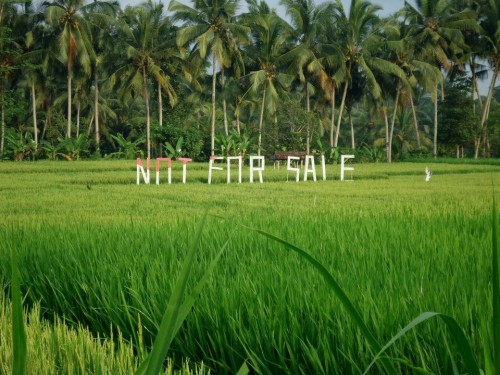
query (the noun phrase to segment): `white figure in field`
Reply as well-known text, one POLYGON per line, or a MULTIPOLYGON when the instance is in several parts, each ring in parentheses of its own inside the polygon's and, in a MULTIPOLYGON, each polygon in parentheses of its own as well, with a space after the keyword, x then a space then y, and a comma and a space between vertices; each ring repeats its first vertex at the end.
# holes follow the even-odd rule
POLYGON ((426 174, 425 180, 426 182, 430 181, 432 175, 432 171, 426 166, 425 171, 425 176, 426 174))

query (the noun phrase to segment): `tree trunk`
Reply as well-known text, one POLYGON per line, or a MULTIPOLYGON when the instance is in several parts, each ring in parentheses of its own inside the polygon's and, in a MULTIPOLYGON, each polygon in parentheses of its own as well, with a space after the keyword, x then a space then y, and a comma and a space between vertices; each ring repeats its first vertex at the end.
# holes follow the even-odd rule
POLYGON ((159 120, 159 124, 160 128, 162 128, 163 122, 163 112, 162 114, 163 109, 162 90, 160 83, 158 83, 158 104, 159 120))
POLYGON ((146 74, 145 67, 143 67, 143 94, 145 102, 146 109, 146 113, 147 119, 146 117, 147 124, 146 122, 147 142, 147 158, 150 159, 151 157, 151 147, 150 126, 150 116, 149 103, 149 99, 147 89, 147 78, 146 74))
MULTIPOLYGON (((477 83, 477 79, 475 71, 475 64, 473 59, 472 58, 470 64, 470 68, 472 75, 472 96, 473 114, 476 115, 477 111, 476 106, 476 102, 474 99, 474 95, 478 94, 477 95, 477 97, 481 112, 483 111, 482 101, 480 92, 479 91, 477 83)), ((480 138, 475 135, 474 136, 474 157, 476 160, 478 156, 476 153, 477 148, 480 142, 480 138)))
POLYGON ((382 108, 383 116, 384 114, 385 128, 385 141, 386 159, 389 164, 390 163, 389 146, 389 123, 388 116, 387 112, 388 112, 387 108, 384 104, 384 107, 382 108))
POLYGON ((77 116, 76 133, 76 138, 78 138, 80 130, 80 112, 81 106, 80 101, 78 101, 77 106, 77 116))
POLYGON ((222 102, 223 108, 223 114, 224 128, 226 136, 230 135, 229 134, 228 124, 227 109, 227 104, 225 99, 223 99, 223 104, 222 102))
POLYGON ((353 122, 352 111, 349 111, 349 119, 351 134, 351 147, 354 151, 355 147, 355 140, 354 127, 353 122))
POLYGON ((34 137, 35 147, 38 147, 38 135, 37 120, 36 101, 36 94, 34 81, 33 80, 31 89, 32 93, 32 101, 33 121, 33 133, 34 137))
POLYGON ((348 82, 346 81, 340 107, 339 114, 336 131, 334 145, 335 149, 338 145, 338 142, 340 127, 343 111, 345 104, 346 97, 347 93, 348 86, 348 82))
POLYGON ((479 109, 482 113, 483 109, 483 103, 481 94, 479 90, 479 85, 476 84, 475 87, 476 92, 478 99, 479 107, 479 109))
MULTIPOLYGON (((500 61, 496 61, 492 79, 490 83, 488 94, 484 107, 483 111, 480 125, 482 138, 484 143, 486 144, 487 134, 487 120, 489 116, 490 106, 493 95, 495 84, 498 76, 499 70, 499 65, 500 61)), ((480 146, 480 141, 475 152, 475 156, 478 155, 478 150, 480 146)))
MULTIPOLYGON (((95 111, 94 115, 95 121, 95 135, 96 151, 100 153, 100 137, 99 110, 99 91, 98 78, 97 67, 96 65, 95 80, 95 103, 94 107, 95 111)), ((90 123, 89 125, 89 130, 90 128, 90 123)))
POLYGON ((410 100, 412 111, 414 126, 417 145, 417 146, 420 150, 421 145, 420 136, 418 126, 418 122, 416 114, 416 110, 415 107, 412 93, 411 89, 409 90, 410 94, 410 100))
POLYGON ((261 107, 260 116, 259 127, 258 146, 258 156, 262 155, 261 154, 261 147, 262 135, 263 125, 264 113, 265 105, 266 89, 266 85, 264 84, 261 107))
MULTIPOLYGON (((228 124, 227 111, 227 105, 226 100, 224 97, 222 102, 223 108, 223 116, 224 128, 226 136, 230 135, 229 134, 228 124)), ((222 67, 221 72, 221 80, 222 92, 224 92, 225 86, 225 77, 224 70, 222 67)))
POLYGON ((216 101, 216 61, 215 54, 213 54, 212 69, 213 74, 212 81, 212 111, 211 132, 211 156, 214 156, 215 144, 215 129, 216 115, 215 110, 216 104, 215 99, 216 101))
MULTIPOLYGON (((310 148, 310 137, 311 139, 310 130, 310 125, 309 122, 306 126, 306 154, 309 154, 310 148)), ((305 83, 306 103, 306 110, 308 114, 310 111, 310 98, 308 88, 308 82, 306 78, 305 83)))
POLYGON ((87 137, 89 137, 91 133, 92 127, 94 123, 94 121, 95 115, 92 115, 91 117, 87 131, 87 137))
POLYGON ((67 131, 66 138, 71 138, 71 132, 72 122, 71 124, 72 114, 71 110, 72 108, 72 76, 71 69, 69 66, 69 61, 68 63, 68 78, 67 89, 68 93, 67 112, 67 131))
POLYGON ((435 84, 434 93, 434 127, 433 148, 433 155, 435 159, 437 156, 437 144, 438 124, 438 83, 435 84))
POLYGON ((477 159, 478 157, 479 148, 480 144, 480 136, 476 137, 475 136, 474 143, 474 159, 477 159))
POLYGON ((487 126, 485 127, 484 142, 484 156, 487 158, 491 157, 490 156, 490 149, 489 134, 487 126))
POLYGON ((335 117, 335 95, 336 91, 335 89, 335 85, 333 85, 332 88, 332 98, 331 115, 330 134, 330 147, 333 148, 334 146, 334 137, 335 117))
POLYGON ((394 106, 393 116, 392 117, 390 130, 389 134, 388 145, 388 156, 389 154, 388 162, 392 164, 392 147, 393 135, 395 124, 395 120, 396 118, 399 101, 401 87, 400 86, 400 82, 398 82, 397 85, 397 89, 395 101, 394 106))

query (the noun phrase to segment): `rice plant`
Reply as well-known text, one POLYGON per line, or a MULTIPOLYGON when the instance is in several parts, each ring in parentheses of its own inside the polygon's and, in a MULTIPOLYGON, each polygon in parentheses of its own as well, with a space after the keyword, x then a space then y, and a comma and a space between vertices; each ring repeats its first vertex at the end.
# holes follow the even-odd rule
MULTIPOLYGON (((491 247, 491 185, 500 183, 498 165, 428 164, 433 173, 432 181, 425 183, 425 164, 355 165, 354 182, 341 183, 333 166, 328 166, 328 181, 286 182, 286 171, 267 168, 263 184, 226 184, 224 170, 208 185, 206 164, 193 164, 188 171, 187 184, 180 184, 180 169, 173 170, 173 185, 135 185, 135 164, 120 160, 99 162, 0 164, 0 244, 0 285, 9 285, 11 276, 11 250, 16 254, 25 306, 29 311, 39 305, 43 319, 62 319, 70 328, 87 327, 95 337, 116 339, 117 330, 134 349, 137 362, 143 361, 160 329, 162 318, 206 203, 212 206, 203 230, 186 290, 198 297, 171 344, 167 357, 179 368, 187 359, 217 373, 237 373, 244 363, 257 373, 363 373, 378 352, 313 267, 306 267, 299 254, 283 252, 281 244, 241 227, 246 226, 280 237, 319 260, 360 313, 360 318, 379 344, 387 342, 423 311, 436 311, 454 318, 464 333, 481 369, 487 364, 483 350, 488 340, 483 332, 492 332, 484 322, 493 322, 493 297, 490 291, 491 247), (217 266, 203 278, 227 241, 217 266), (199 280, 205 280, 204 288, 197 293, 199 280)), ((415 369, 444 375, 465 367, 454 346, 444 326, 432 320, 398 339, 384 354, 400 360, 391 363, 399 373, 413 373, 415 369)), ((373 367, 373 372, 385 372, 382 367, 373 367)))

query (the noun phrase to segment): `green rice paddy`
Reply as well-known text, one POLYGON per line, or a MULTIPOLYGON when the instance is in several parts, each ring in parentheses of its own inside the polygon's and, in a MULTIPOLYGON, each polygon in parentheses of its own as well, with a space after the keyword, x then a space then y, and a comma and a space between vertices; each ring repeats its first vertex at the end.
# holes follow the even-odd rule
MULTIPOLYGON (((174 163, 173 184, 166 184, 166 171, 162 173, 162 184, 154 186, 154 164, 152 168, 152 185, 136 185, 135 161, 91 161, 66 163, 41 161, 34 163, 0 163, 0 284, 7 296, 10 284, 10 250, 17 254, 25 308, 40 309, 40 315, 52 323, 56 316, 69 326, 86 328, 95 337, 117 340, 117 332, 121 332, 123 345, 130 344, 138 361, 154 340, 171 291, 199 219, 208 206, 209 213, 189 287, 193 287, 226 241, 225 252, 176 337, 168 355, 174 367, 181 368, 187 360, 215 373, 236 373, 245 362, 254 373, 362 374, 376 354, 344 308, 315 269, 278 243, 247 228, 253 228, 276 235, 308 252, 325 266, 351 300, 379 342, 385 343, 421 312, 437 311, 454 317, 464 331, 480 366, 484 367, 483 348, 488 338, 480 326, 492 318, 491 267, 491 206, 500 182, 500 165, 434 163, 380 164, 354 164, 353 181, 339 182, 339 166, 328 165, 326 182, 317 167, 319 181, 295 182, 283 167, 266 166, 263 184, 248 182, 248 167, 243 169, 243 184, 226 184, 226 171, 217 171, 212 185, 207 184, 208 164, 188 164, 187 184, 181 184, 181 168, 174 163), (423 181, 426 164, 434 171, 430 182, 423 181)), ((455 366, 463 372, 463 362, 444 325, 432 320, 411 331, 387 351, 400 373, 452 373, 455 366)), ((383 373, 383 367, 373 367, 369 373, 383 373)))

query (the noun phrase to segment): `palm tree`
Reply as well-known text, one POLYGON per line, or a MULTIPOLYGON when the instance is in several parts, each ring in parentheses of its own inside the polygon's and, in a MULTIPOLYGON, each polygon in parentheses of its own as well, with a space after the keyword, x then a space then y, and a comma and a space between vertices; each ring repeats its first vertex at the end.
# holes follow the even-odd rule
POLYGON ((342 52, 345 57, 347 78, 344 83, 344 87, 341 101, 340 110, 334 143, 334 147, 337 147, 342 115, 346 100, 348 88, 352 84, 353 76, 361 74, 368 93, 374 101, 382 101, 383 93, 379 82, 382 77, 393 77, 402 82, 406 81, 405 73, 398 65, 386 59, 380 52, 386 44, 386 40, 382 33, 384 25, 376 14, 381 7, 373 5, 368 1, 362 0, 351 0, 349 15, 346 14, 341 0, 337 0, 336 7, 336 18, 342 37, 342 52))
MULTIPOLYGON (((441 69, 450 70, 453 64, 453 58, 464 53, 465 45, 462 30, 466 30, 479 31, 474 12, 469 9, 456 10, 453 3, 448 0, 415 0, 415 7, 405 0, 405 13, 412 28, 411 32, 414 42, 414 48, 420 59, 436 66, 441 69)), ((437 113, 438 89, 439 83, 443 81, 441 77, 439 80, 434 81, 432 93, 434 104, 434 132, 433 153, 436 158, 437 155, 437 148, 438 118, 437 113)))
POLYGON ((88 15, 92 13, 97 13, 101 12, 105 9, 114 7, 113 3, 106 1, 94 1, 86 5, 83 0, 54 0, 51 2, 47 1, 42 4, 46 10, 46 16, 49 23, 56 31, 57 35, 54 40, 53 49, 54 54, 59 61, 66 64, 67 72, 67 96, 68 100, 67 107, 67 128, 66 137, 71 139, 72 117, 72 85, 74 69, 75 65, 79 65, 86 76, 90 76, 91 72, 91 64, 96 58, 90 39, 90 24, 88 20, 88 15))
POLYGON ((273 12, 256 13, 254 9, 250 8, 248 14, 243 18, 245 23, 252 29, 252 34, 253 44, 245 52, 248 57, 251 61, 250 65, 252 70, 248 76, 251 84, 248 93, 261 96, 260 111, 258 133, 258 155, 261 155, 262 135, 265 113, 271 116, 275 114, 279 103, 280 96, 286 95, 286 90, 294 77, 283 72, 283 67, 280 65, 286 45, 286 34, 287 24, 278 15, 273 12))
POLYGON ((195 52, 203 59, 211 54, 212 76, 212 107, 211 130, 211 155, 214 155, 215 141, 216 101, 216 77, 218 69, 223 69, 235 64, 235 72, 239 75, 243 70, 242 57, 239 49, 240 45, 248 41, 249 28, 235 22, 235 14, 238 4, 238 0, 193 0, 194 7, 190 7, 175 0, 172 0, 168 9, 174 13, 174 19, 186 22, 179 31, 177 37, 177 45, 181 47, 191 43, 195 52))
POLYGON ((387 111, 384 111, 386 123, 386 132, 387 158, 390 163, 392 156, 392 144, 395 122, 399 105, 402 110, 410 104, 412 112, 417 148, 421 148, 420 136, 413 96, 413 90, 419 87, 423 87, 427 89, 435 82, 440 82, 442 75, 436 66, 420 60, 415 56, 415 52, 413 38, 410 32, 411 28, 405 20, 401 22, 391 19, 384 29, 384 34, 387 39, 387 59, 403 69, 406 76, 406 80, 392 79, 387 82, 385 92, 394 92, 393 88, 396 88, 394 96, 394 108, 390 128, 388 124, 387 111))
POLYGON ((104 47, 113 41, 110 37, 112 29, 116 23, 115 18, 119 8, 118 0, 104 4, 106 5, 100 9, 95 9, 95 7, 89 7, 83 10, 85 17, 91 20, 90 27, 90 40, 96 57, 92 65, 94 80, 93 90, 94 106, 93 104, 94 113, 93 117, 95 124, 95 143, 96 151, 100 152, 100 111, 99 107, 100 81, 106 77, 102 77, 103 70, 101 64, 105 57, 105 52, 108 50, 104 47))
POLYGON ((435 82, 441 82, 443 77, 438 67, 423 60, 416 54, 411 24, 404 19, 400 21, 396 18, 386 30, 386 34, 388 38, 387 45, 391 60, 403 69, 407 77, 408 85, 404 88, 405 100, 411 107, 417 149, 421 147, 420 133, 414 99, 414 93, 422 89, 428 92, 432 90, 435 82))
MULTIPOLYGON (((312 0, 281 0, 281 4, 286 8, 286 12, 291 21, 290 32, 288 36, 294 46, 290 51, 283 56, 283 63, 289 62, 292 73, 297 75, 300 82, 302 83, 305 96, 305 107, 307 112, 310 112, 310 98, 311 92, 310 83, 312 74, 319 74, 319 70, 316 64, 318 59, 318 48, 325 34, 326 27, 333 21, 334 9, 333 4, 328 2, 316 6, 312 0)), ((307 152, 309 153, 310 142, 309 127, 308 125, 307 144, 307 152)))
POLYGON ((324 91, 326 96, 331 102, 330 133, 330 146, 333 150, 335 139, 335 117, 336 93, 339 88, 347 79, 347 67, 345 63, 345 58, 342 47, 342 35, 336 22, 327 22, 326 34, 328 40, 318 45, 318 61, 312 67, 318 71, 320 84, 324 91))
MULTIPOLYGON (((492 73, 488 92, 484 106, 480 124, 483 146, 487 155, 488 149, 488 131, 487 124, 494 90, 497 79, 500 73, 500 0, 490 0, 484 2, 484 5, 480 10, 481 29, 482 27, 481 37, 483 46, 482 51, 490 66, 492 73)), ((475 147, 475 157, 477 158, 479 154, 480 140, 475 147)))
POLYGON ((160 32, 164 28, 169 28, 171 24, 169 18, 159 19, 153 6, 138 6, 133 8, 127 8, 123 16, 121 27, 124 34, 124 50, 126 54, 122 64, 113 74, 112 82, 117 82, 118 78, 124 79, 121 83, 121 95, 123 99, 140 92, 144 100, 146 115, 146 129, 147 157, 151 158, 151 123, 148 82, 152 77, 155 81, 168 96, 171 105, 175 105, 176 95, 171 82, 171 78, 166 74, 162 64, 164 51, 169 49, 174 40, 174 33, 166 37, 160 32))
POLYGON ((32 5, 31 2, 26 2, 22 8, 20 6, 18 17, 16 17, 16 21, 13 25, 13 33, 18 36, 19 42, 23 45, 24 49, 22 58, 25 63, 22 76, 17 85, 26 89, 29 88, 31 99, 33 130, 33 140, 36 148, 38 146, 37 105, 37 93, 41 92, 42 84, 44 80, 43 74, 41 68, 43 58, 41 37, 35 41, 33 35, 36 34, 39 28, 38 22, 41 16, 32 5))

